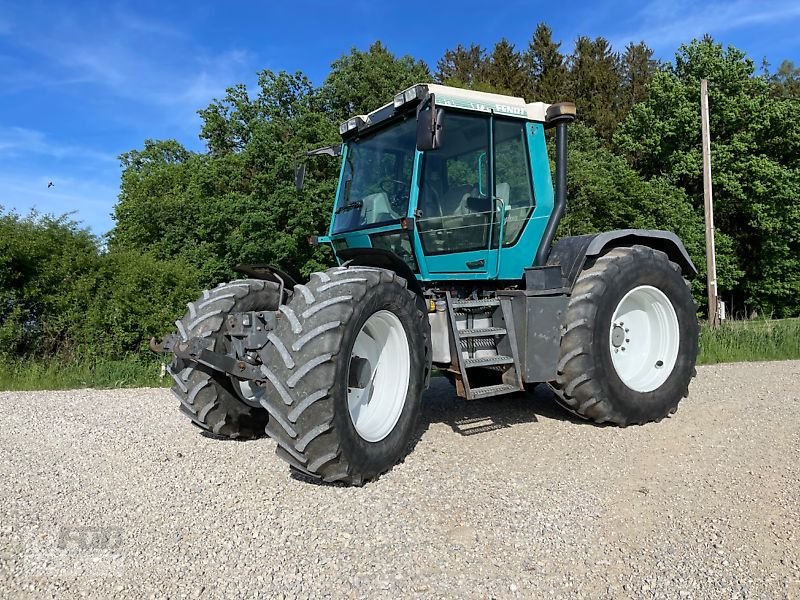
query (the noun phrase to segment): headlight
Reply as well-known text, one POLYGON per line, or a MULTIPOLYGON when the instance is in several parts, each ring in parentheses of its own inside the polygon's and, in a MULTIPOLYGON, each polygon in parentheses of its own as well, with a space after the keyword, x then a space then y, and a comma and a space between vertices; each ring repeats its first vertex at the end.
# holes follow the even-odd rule
POLYGON ((423 97, 425 92, 423 85, 415 85, 394 96, 393 104, 394 108, 398 109, 404 105, 412 101, 423 97))
POLYGON ((354 130, 362 127, 367 124, 368 120, 366 116, 358 115, 360 116, 353 117, 344 122, 340 125, 339 130, 340 135, 344 135, 354 130))

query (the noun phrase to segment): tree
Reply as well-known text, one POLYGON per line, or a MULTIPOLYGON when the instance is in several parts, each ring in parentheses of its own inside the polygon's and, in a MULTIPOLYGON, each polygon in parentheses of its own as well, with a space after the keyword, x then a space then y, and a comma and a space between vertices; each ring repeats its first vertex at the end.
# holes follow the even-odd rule
POLYGON ((658 67, 658 61, 653 59, 653 51, 643 41, 637 44, 629 43, 621 59, 621 89, 620 106, 623 114, 627 114, 632 106, 646 99, 649 84, 658 67))
POLYGON ((465 47, 460 44, 453 50, 447 50, 437 64, 437 70, 435 76, 436 81, 448 85, 473 89, 479 89, 487 84, 488 59, 485 50, 480 46, 475 44, 465 47))
POLYGON ((336 164, 319 159, 309 171, 309 184, 300 196, 294 189, 294 158, 303 151, 337 141, 337 128, 323 108, 320 95, 302 74, 261 72, 257 94, 252 99, 243 85, 230 88, 226 96, 199 112, 204 119, 201 137, 208 142, 209 154, 189 154, 172 142, 147 142, 144 149, 121 155, 124 170, 119 201, 115 209, 116 225, 108 243, 113 251, 128 250, 148 253, 161 260, 179 256, 200 268, 202 284, 210 285, 234 276, 230 268, 241 262, 275 262, 303 274, 321 266, 328 260, 325 249, 309 247, 306 236, 326 230, 333 193, 336 164))
POLYGON ((780 97, 787 97, 800 98, 800 67, 795 66, 794 62, 790 60, 784 60, 779 67, 776 73, 770 77, 775 93, 780 97))
POLYGON ((579 37, 576 42, 574 51, 570 57, 569 82, 569 89, 578 109, 578 117, 584 123, 596 129, 603 138, 610 139, 616 128, 619 118, 619 96, 621 77, 619 55, 612 50, 608 41, 601 37, 591 40, 586 37, 579 37))
POLYGON ((337 123, 357 114, 365 114, 390 101, 396 93, 414 84, 429 81, 431 74, 426 64, 407 55, 399 58, 395 57, 380 41, 375 41, 366 52, 354 49, 331 64, 331 70, 324 82, 321 92, 329 114, 337 123))
POLYGON ((567 81, 567 70, 564 57, 560 50, 561 42, 555 43, 552 38, 552 31, 545 23, 539 23, 529 43, 528 49, 523 57, 523 64, 528 74, 529 99, 552 103, 563 100, 568 100, 567 81))
POLYGON ((763 313, 784 316, 800 314, 800 175, 800 100, 793 98, 777 99, 772 96, 769 81, 755 75, 755 64, 741 51, 732 47, 725 49, 708 38, 680 47, 674 65, 654 75, 647 100, 633 107, 614 139, 616 145, 646 178, 664 177, 687 192, 699 214, 702 209, 702 158, 700 142, 699 88, 701 77, 710 80, 710 115, 716 227, 733 238, 738 261, 737 268, 745 274, 738 282, 720 277, 720 288, 740 312, 756 308, 763 313))
POLYGON ((503 38, 495 45, 490 58, 486 74, 486 80, 497 92, 515 96, 524 96, 527 90, 527 80, 522 65, 522 58, 513 45, 507 39, 503 38))

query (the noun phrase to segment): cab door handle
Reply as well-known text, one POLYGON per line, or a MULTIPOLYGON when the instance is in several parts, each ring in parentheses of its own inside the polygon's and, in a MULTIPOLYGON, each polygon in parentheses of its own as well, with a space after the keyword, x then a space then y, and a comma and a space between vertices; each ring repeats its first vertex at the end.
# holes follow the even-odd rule
POLYGON ((466 266, 471 269, 478 268, 485 266, 485 259, 477 259, 479 260, 470 261, 466 262, 466 266))

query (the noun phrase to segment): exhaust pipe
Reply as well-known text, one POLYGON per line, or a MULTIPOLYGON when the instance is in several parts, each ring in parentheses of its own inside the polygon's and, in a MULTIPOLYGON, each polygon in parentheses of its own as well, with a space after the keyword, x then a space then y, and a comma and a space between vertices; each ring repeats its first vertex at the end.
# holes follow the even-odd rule
POLYGON ((567 126, 576 118, 576 108, 574 103, 568 102, 562 102, 551 105, 547 110, 546 128, 555 127, 556 165, 555 191, 553 211, 547 224, 534 261, 534 266, 544 266, 548 259, 552 243, 557 231, 558 226, 565 212, 567 199, 567 126))

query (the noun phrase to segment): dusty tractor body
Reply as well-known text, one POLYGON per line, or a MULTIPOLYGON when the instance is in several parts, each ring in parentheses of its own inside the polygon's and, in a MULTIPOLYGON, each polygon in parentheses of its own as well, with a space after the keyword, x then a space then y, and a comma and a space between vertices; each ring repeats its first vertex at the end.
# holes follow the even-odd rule
POLYGON ((421 83, 397 95, 391 103, 371 113, 352 118, 341 125, 342 145, 308 153, 341 155, 341 173, 329 231, 316 242, 330 244, 340 266, 315 274, 306 282, 298 282, 274 266, 252 265, 238 269, 248 276, 205 292, 159 348, 175 354, 170 370, 182 410, 199 426, 222 436, 244 438, 268 434, 277 444, 277 453, 298 471, 323 480, 359 484, 381 475, 405 455, 413 438, 420 400, 434 366, 454 383, 458 395, 470 400, 516 393, 538 383, 548 383, 562 405, 586 419, 623 425, 657 421, 675 411, 693 376, 698 342, 696 311, 685 277, 697 272, 681 242, 673 233, 629 229, 553 240, 566 205, 567 127, 576 114, 574 104, 527 103, 522 99, 421 83), (555 128, 556 169, 554 186, 545 140, 547 128, 555 128))

